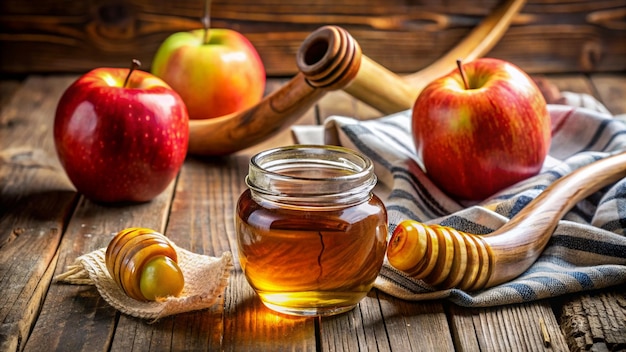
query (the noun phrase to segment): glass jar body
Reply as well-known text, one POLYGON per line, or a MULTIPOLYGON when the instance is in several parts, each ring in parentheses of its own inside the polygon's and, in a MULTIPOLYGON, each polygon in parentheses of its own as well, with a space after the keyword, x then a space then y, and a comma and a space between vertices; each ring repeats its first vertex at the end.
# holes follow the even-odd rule
MULTIPOLYGON (((286 314, 323 316, 336 314, 350 310, 370 291, 383 263, 387 242, 387 215, 383 202, 367 188, 361 188, 356 184, 352 187, 363 194, 339 197, 323 196, 324 190, 311 193, 304 191, 309 196, 302 196, 301 186, 295 204, 290 201, 293 194, 285 193, 277 197, 267 197, 253 185, 240 196, 235 216, 240 264, 247 280, 265 305, 272 309, 286 314)), ((327 170, 308 159, 305 168, 312 168, 312 172, 305 172, 301 164, 296 174, 332 182, 360 171, 346 170, 340 165, 338 170, 327 170), (335 175, 328 181, 329 174, 335 175)), ((280 175, 294 175, 293 169, 285 166, 286 160, 280 168, 280 175)), ((289 179, 285 179, 281 189, 288 189, 289 179)))

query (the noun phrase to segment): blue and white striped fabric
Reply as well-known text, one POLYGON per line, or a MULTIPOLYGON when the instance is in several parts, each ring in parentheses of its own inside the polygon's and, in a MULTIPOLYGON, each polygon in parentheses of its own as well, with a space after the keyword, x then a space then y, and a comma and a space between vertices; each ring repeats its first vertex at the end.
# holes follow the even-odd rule
MULTIPOLYGON (((553 140, 551 150, 540 174, 502 191, 478 204, 460 203, 448 197, 433 184, 422 171, 412 141, 410 122, 410 110, 374 120, 362 121, 347 117, 330 117, 324 125, 324 143, 342 145, 362 152, 374 161, 379 181, 390 190, 385 201, 388 211, 391 232, 403 219, 412 219, 428 223, 438 223, 471 233, 480 234, 489 233, 501 226, 534 198, 547 186, 563 175, 599 159, 626 149, 626 123, 618 116, 610 116, 599 103, 600 109, 594 110, 563 105, 549 105, 553 126, 553 140)), ((532 267, 516 279, 498 286, 475 292, 467 292, 457 289, 437 291, 420 281, 408 277, 394 269, 386 262, 376 282, 377 288, 401 299, 420 300, 447 298, 460 305, 478 307, 524 302, 626 283, 626 178, 589 197, 575 206, 560 222, 544 252, 532 267)), ((293 129, 297 139, 299 131, 293 129)))

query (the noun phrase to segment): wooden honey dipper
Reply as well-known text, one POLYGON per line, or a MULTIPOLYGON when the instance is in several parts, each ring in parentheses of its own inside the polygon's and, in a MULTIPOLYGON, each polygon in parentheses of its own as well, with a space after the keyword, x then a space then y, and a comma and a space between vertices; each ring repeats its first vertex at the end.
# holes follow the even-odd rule
POLYGON ((207 155, 226 155, 254 145, 270 137, 290 125, 323 96, 326 92, 343 88, 358 75, 361 61, 361 49, 356 41, 341 27, 328 26, 319 29, 311 34, 303 43, 297 59, 304 61, 309 69, 306 73, 300 72, 278 90, 267 96, 256 105, 248 109, 228 115, 210 119, 189 121, 189 153, 207 155), (324 38, 323 46, 320 38, 324 38))
POLYGON ((455 287, 470 291, 491 287, 511 280, 523 273, 536 261, 546 246, 560 219, 577 203, 605 186, 626 177, 626 151, 622 153, 602 159, 579 169, 555 181, 503 226, 491 233, 483 235, 477 235, 461 232, 449 227, 423 224, 412 220, 403 221, 395 229, 390 240, 387 251, 389 263, 397 269, 416 279, 420 279, 436 288, 443 289, 455 287))
POLYGON ((329 26, 318 29, 307 38, 300 49, 299 60, 303 60, 311 69, 306 73, 300 72, 278 90, 267 96, 256 105, 246 110, 216 118, 201 120, 190 120, 189 153, 208 155, 222 155, 229 154, 254 145, 273 135, 291 124, 323 96, 326 92, 342 88, 352 81, 359 72, 361 57, 361 50, 357 42, 342 28, 329 26), (325 38, 324 46, 315 38, 325 38))
POLYGON ((441 58, 425 68, 404 78, 400 77, 364 55, 358 43, 345 29, 335 26, 324 26, 313 32, 304 40, 297 54, 296 61, 299 71, 289 82, 251 108, 218 118, 190 121, 189 153, 204 155, 223 155, 230 154, 257 144, 289 126, 320 99, 326 92, 343 89, 356 98, 387 114, 409 109, 425 85, 456 67, 456 59, 463 58, 468 61, 484 55, 500 38, 526 0, 507 0, 497 8, 462 41, 441 58))
MULTIPOLYGON (((302 44, 296 58, 300 71, 286 84, 272 94, 268 95, 256 105, 246 110, 217 118, 190 121, 189 152, 193 154, 216 155, 229 154, 256 144, 287 127, 313 105, 327 92, 344 88, 354 81, 363 81, 363 76, 368 77, 375 71, 377 81, 401 82, 403 87, 409 87, 399 77, 363 56, 359 44, 345 29, 335 26, 324 26, 310 34, 302 44)), ((394 99, 393 94, 387 94, 382 99, 394 99)))

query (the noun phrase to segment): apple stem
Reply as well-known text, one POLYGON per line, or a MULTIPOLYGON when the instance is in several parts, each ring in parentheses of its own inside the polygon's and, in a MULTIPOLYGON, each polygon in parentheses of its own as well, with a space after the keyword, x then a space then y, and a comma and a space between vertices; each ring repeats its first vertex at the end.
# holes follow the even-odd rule
POLYGON ((132 59, 130 68, 128 74, 125 79, 123 86, 125 88, 126 88, 130 79, 130 77, 133 72, 140 67, 141 67, 141 62, 137 59, 132 59))
POLYGON ((203 42, 204 44, 208 44, 209 40, 209 32, 211 20, 210 9, 211 11, 211 0, 205 0, 204 14, 202 19, 202 23, 204 28, 204 33, 203 42))
POLYGON ((456 64, 457 62, 457 66, 460 72, 465 89, 468 90, 470 89, 465 72, 462 66, 462 61, 461 59, 457 59, 456 64))

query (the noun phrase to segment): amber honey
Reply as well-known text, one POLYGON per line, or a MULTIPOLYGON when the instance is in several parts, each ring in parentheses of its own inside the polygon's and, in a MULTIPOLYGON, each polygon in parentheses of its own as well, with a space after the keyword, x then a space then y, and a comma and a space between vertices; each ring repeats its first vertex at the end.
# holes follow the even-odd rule
POLYGON ((249 189, 240 196, 236 211, 236 224, 240 265, 248 281, 266 306, 280 312, 299 315, 332 315, 352 309, 370 290, 381 268, 386 249, 387 227, 387 215, 382 201, 371 192, 375 179, 370 161, 347 150, 332 148, 330 156, 320 162, 318 153, 327 153, 326 147, 299 146, 308 149, 304 155, 291 155, 285 160, 263 156, 254 159, 247 180, 249 189), (347 153, 356 159, 334 163, 333 158, 347 153))

